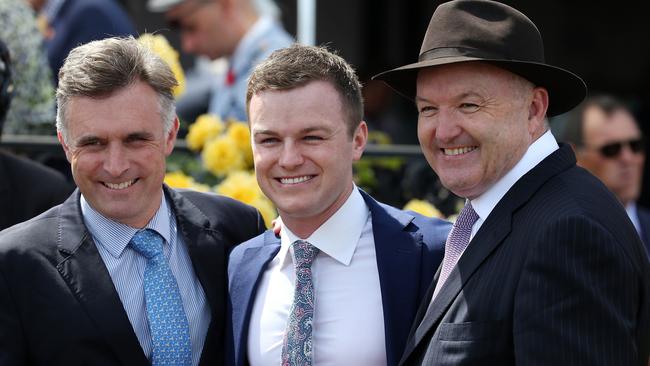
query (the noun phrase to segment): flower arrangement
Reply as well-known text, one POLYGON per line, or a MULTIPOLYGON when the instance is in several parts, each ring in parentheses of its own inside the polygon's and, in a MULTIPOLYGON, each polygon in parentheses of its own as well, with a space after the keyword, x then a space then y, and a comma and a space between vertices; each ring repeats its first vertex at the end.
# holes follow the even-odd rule
POLYGON ((173 154, 168 161, 168 172, 165 177, 165 183, 174 188, 187 188, 207 192, 212 191, 232 198, 255 207, 259 210, 263 217, 266 225, 270 227, 271 222, 276 216, 276 210, 271 202, 263 193, 259 187, 253 169, 253 163, 250 132, 247 123, 232 120, 224 122, 218 117, 211 115, 201 115, 190 125, 186 139, 187 147, 195 153, 188 156, 173 154))
POLYGON ((139 42, 146 46, 168 64, 177 80, 178 84, 173 90, 174 97, 178 97, 185 91, 185 77, 183 69, 181 65, 178 52, 172 47, 164 36, 160 34, 156 34, 144 33, 137 38, 139 42))

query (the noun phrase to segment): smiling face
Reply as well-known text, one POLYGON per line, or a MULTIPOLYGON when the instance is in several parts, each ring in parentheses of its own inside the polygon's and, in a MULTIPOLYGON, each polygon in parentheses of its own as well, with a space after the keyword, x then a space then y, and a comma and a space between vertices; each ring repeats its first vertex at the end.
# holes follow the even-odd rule
POLYGON ((287 90, 266 90, 252 95, 249 107, 249 115, 256 175, 260 186, 264 192, 275 204, 284 224, 298 235, 309 235, 341 207, 351 192, 353 184, 352 173, 352 163, 361 157, 367 138, 367 125, 362 121, 350 137, 346 121, 348 114, 344 112, 339 94, 329 82, 313 81, 303 86, 287 90))
POLYGON ((422 69, 417 78, 418 137, 425 157, 440 179, 442 184, 457 195, 471 199, 480 196, 509 171, 522 157, 531 143, 544 133, 544 117, 548 104, 548 95, 545 89, 533 86, 525 80, 509 72, 489 64, 477 62, 466 62, 422 69))
POLYGON ((169 133, 165 133, 160 114, 159 99, 155 91, 144 82, 139 81, 104 98, 72 97, 69 102, 66 114, 68 130, 66 140, 59 132, 59 137, 71 166, 74 179, 81 192, 92 207, 106 217, 130 226, 138 228, 145 226, 153 216, 160 205, 165 167, 165 158, 172 152, 178 127, 177 119, 169 133))

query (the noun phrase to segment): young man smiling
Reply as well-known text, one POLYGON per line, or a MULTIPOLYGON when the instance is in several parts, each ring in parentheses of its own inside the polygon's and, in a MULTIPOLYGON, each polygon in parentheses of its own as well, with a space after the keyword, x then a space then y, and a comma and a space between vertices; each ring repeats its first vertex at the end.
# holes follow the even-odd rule
POLYGON ((367 125, 362 120, 363 106, 359 82, 352 68, 341 58, 322 48, 297 45, 275 52, 254 70, 248 85, 247 99, 256 173, 261 188, 277 207, 282 223, 280 238, 269 231, 241 245, 232 252, 229 263, 229 284, 231 300, 232 324, 231 362, 237 365, 396 365, 401 355, 408 330, 422 296, 442 258, 443 243, 449 228, 449 223, 398 210, 377 202, 353 184, 352 164, 361 157, 367 140, 367 125))

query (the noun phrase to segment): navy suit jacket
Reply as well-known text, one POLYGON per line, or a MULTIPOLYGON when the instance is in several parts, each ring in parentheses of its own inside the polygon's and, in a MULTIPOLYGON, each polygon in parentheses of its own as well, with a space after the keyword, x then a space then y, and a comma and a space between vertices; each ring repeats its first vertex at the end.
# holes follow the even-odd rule
MULTIPOLYGON (((149 365, 104 263, 83 220, 79 202, 80 193, 76 190, 67 201, 30 220, 0 232, 0 366, 39 365, 149 365)), ((231 247, 264 231, 263 219, 254 208, 225 197, 189 191, 177 191, 165 188, 165 193, 174 212, 198 280, 202 286, 211 311, 211 319, 199 365, 222 365, 226 309, 226 257, 231 247)))
MULTIPOLYGON (((483 223, 428 309, 423 302, 410 335, 401 365, 647 365, 650 348, 650 265, 636 231, 622 206, 614 196, 599 180, 583 169, 576 166, 575 156, 569 145, 563 145, 517 181, 495 207, 483 223)), ((438 273, 426 298, 431 298, 438 277, 438 273)))
POLYGON ((64 1, 54 18, 50 20, 50 25, 54 31, 53 37, 46 42, 49 63, 53 71, 54 80, 58 80, 58 72, 69 52, 77 46, 93 41, 115 36, 137 36, 137 32, 126 11, 114 0, 64 0, 64 1))
MULTIPOLYGON (((444 245, 451 225, 443 220, 428 218, 415 213, 402 211, 390 206, 379 203, 361 191, 363 197, 371 212, 373 232, 383 305, 387 359, 387 365, 396 365, 403 351, 410 327, 420 303, 444 254, 444 245)), ((248 365, 247 354, 247 344, 250 318, 258 283, 268 264, 275 256, 280 248, 280 241, 271 230, 236 247, 231 254, 229 263, 230 321, 228 335, 227 353, 233 353, 226 362, 239 366, 248 365)))

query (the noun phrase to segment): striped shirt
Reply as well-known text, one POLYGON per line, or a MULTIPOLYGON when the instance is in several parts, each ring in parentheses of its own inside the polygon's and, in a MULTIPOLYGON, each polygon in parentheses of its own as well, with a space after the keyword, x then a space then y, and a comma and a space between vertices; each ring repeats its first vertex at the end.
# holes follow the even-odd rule
MULTIPOLYGON (((132 237, 139 229, 108 219, 92 208, 82 195, 81 200, 81 208, 84 221, 90 232, 102 259, 107 268, 127 315, 145 355, 151 361, 152 341, 146 311, 143 283, 143 278, 147 260, 128 245, 132 237)), ((211 318, 209 306, 206 301, 204 292, 194 272, 187 248, 177 227, 176 217, 167 202, 163 193, 160 207, 146 227, 155 230, 164 238, 163 251, 179 287, 185 312, 188 319, 192 349, 192 365, 198 365, 211 318)))

